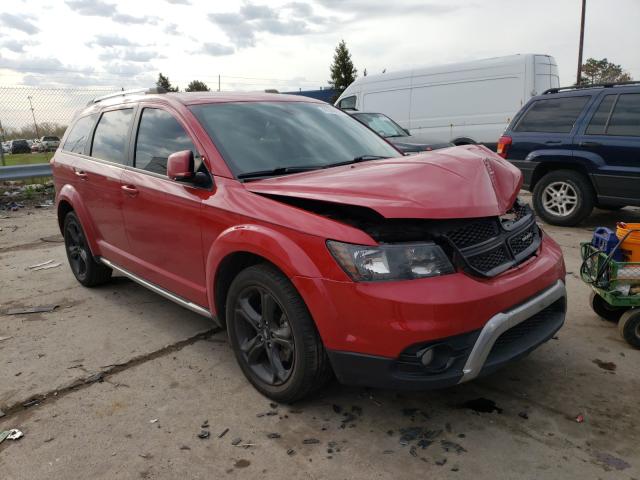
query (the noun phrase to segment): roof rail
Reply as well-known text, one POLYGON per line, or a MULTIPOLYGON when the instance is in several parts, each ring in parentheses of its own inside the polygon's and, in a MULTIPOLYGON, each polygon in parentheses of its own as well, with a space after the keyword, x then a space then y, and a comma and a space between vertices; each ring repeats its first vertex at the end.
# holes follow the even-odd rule
POLYGON ((91 105, 108 99, 117 97, 121 96, 125 96, 135 94, 162 94, 167 93, 167 90, 161 87, 156 87, 140 89, 125 90, 111 94, 106 95, 95 98, 89 101, 87 105, 91 105))
POLYGON ((618 86, 635 85, 640 84, 640 81, 624 81, 626 82, 612 83, 591 84, 587 85, 576 85, 564 87, 552 88, 545 90, 542 95, 553 93, 557 93, 561 91, 574 90, 586 89, 593 88, 610 88, 618 86))

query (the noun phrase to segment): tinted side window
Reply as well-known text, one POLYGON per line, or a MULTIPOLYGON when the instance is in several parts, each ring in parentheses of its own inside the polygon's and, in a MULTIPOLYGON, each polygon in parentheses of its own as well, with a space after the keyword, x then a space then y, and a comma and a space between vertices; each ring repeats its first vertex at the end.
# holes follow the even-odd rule
POLYGON ((124 109, 120 110, 109 111, 102 114, 94 135, 91 155, 100 159, 122 164, 126 163, 125 152, 126 154, 126 144, 131 123, 133 116, 133 109, 124 109))
POLYGON ((340 109, 355 109, 356 107, 356 96, 350 96, 341 100, 338 105, 340 109))
POLYGON ((640 136, 640 94, 621 94, 618 98, 606 130, 606 135, 635 136, 640 136))
POLYGON ((528 132, 569 133, 572 129, 574 124, 590 97, 586 96, 575 97, 571 97, 536 100, 520 120, 516 126, 515 131, 528 132))
POLYGON ((195 169, 198 169, 200 161, 197 151, 190 138, 182 127, 172 115, 163 110, 151 108, 145 108, 142 113, 136 142, 135 159, 135 167, 161 174, 166 174, 168 156, 173 153, 185 150, 190 150, 194 153, 195 169))
POLYGON ((74 125, 72 126, 63 146, 63 150, 71 152, 83 154, 92 129, 97 115, 90 115, 78 119, 74 125))
POLYGON ((606 126, 616 95, 606 95, 603 99, 598 107, 589 124, 586 131, 586 134, 593 135, 600 135, 605 133, 606 126))

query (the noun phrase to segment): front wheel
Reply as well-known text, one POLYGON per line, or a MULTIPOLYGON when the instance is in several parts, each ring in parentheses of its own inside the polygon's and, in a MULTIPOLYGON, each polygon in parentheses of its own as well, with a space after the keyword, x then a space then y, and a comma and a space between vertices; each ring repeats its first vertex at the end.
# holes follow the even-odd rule
POLYGON ((561 226, 573 226, 578 224, 589 216, 594 207, 595 197, 592 186, 587 178, 578 172, 571 170, 556 170, 546 174, 537 182, 533 191, 533 202, 535 210, 539 217, 549 224, 561 226))
POLYGON ((325 384, 332 374, 326 353, 313 321, 302 298, 286 276, 270 265, 261 264, 246 268, 232 282, 226 302, 226 316, 229 339, 237 360, 244 374, 257 390, 275 401, 289 403, 302 398, 325 384))
POLYGON ((623 338, 633 347, 640 349, 640 308, 633 308, 635 309, 629 310, 622 315, 618 324, 619 331, 623 338))

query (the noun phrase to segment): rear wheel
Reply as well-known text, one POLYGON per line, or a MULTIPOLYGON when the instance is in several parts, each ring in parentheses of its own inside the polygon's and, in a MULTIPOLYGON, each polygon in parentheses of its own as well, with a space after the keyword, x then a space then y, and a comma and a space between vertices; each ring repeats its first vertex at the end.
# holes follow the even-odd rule
POLYGON ((608 321, 613 322, 618 322, 627 309, 623 307, 616 307, 609 304, 599 295, 592 290, 590 299, 590 303, 594 312, 602 318, 608 321))
POLYGON ((618 326, 621 335, 629 344, 635 348, 640 348, 640 308, 636 308, 626 311, 621 317, 618 326))
POLYGON ((591 184, 582 174, 572 170, 556 170, 546 174, 537 182, 533 191, 533 203, 537 214, 546 222, 553 225, 566 226, 573 226, 578 224, 589 216, 593 208, 595 196, 591 184))
POLYGON ((292 402, 305 396, 324 385, 331 375, 328 359, 315 325, 302 299, 290 281, 281 272, 269 265, 261 264, 246 268, 232 281, 226 304, 228 334, 238 362, 244 374, 256 389, 268 397, 279 402, 292 402))
POLYGON ((65 247, 69 263, 72 271, 77 280, 83 285, 87 287, 93 287, 107 282, 111 278, 112 270, 101 263, 95 260, 90 250, 86 237, 79 220, 74 212, 69 212, 65 217, 63 230, 65 247))

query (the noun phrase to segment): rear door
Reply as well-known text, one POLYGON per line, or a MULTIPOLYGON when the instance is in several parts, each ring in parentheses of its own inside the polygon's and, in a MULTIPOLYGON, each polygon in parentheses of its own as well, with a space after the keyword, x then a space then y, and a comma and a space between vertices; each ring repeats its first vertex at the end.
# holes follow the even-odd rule
POLYGON ((102 254, 108 259, 126 267, 128 245, 122 212, 123 198, 121 190, 121 179, 128 157, 128 145, 135 108, 112 108, 102 112, 94 131, 88 158, 78 159, 74 168, 74 173, 77 179, 76 185, 96 228, 97 240, 102 254))
POLYGON ((592 156, 598 167, 592 177, 596 185, 600 201, 604 203, 640 204, 640 93, 623 93, 612 91, 601 96, 575 138, 576 150, 592 156))
POLYGON ((124 214, 127 234, 134 263, 132 271, 149 281, 201 306, 207 305, 204 260, 201 237, 201 201, 211 194, 209 190, 170 180, 166 175, 167 160, 169 155, 178 151, 191 150, 194 154, 196 169, 202 168, 201 148, 197 147, 185 124, 176 113, 160 106, 142 104, 138 115, 136 131, 131 143, 133 166, 123 175, 124 201, 124 214))

